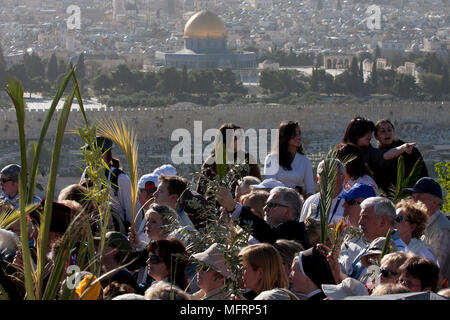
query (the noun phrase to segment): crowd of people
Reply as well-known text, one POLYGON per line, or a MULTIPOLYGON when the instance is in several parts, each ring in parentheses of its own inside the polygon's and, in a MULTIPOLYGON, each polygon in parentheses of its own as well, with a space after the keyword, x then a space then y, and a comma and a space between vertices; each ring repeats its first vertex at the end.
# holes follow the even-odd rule
MULTIPOLYGON (((395 138, 394 125, 387 119, 375 123, 359 116, 350 121, 341 142, 335 147, 331 161, 335 166, 335 178, 323 174, 327 166, 325 160, 319 162, 315 179, 312 164, 303 147, 300 123, 293 121, 283 121, 279 127, 278 142, 264 160, 264 168, 259 168, 248 153, 244 154, 243 165, 228 184, 222 183, 215 149, 202 166, 201 178, 191 181, 179 175, 174 165, 165 164, 141 176, 137 184, 137 207, 134 215, 131 208, 131 181, 118 160, 112 156, 113 142, 105 137, 97 137, 96 144, 102 150, 111 206, 108 212, 110 216, 105 236, 105 246, 102 250, 97 204, 86 196, 92 186, 90 175, 85 170, 79 182, 63 189, 53 203, 46 262, 50 271, 60 252, 65 235, 75 217, 85 216, 91 228, 93 248, 102 255, 94 258, 101 263, 101 272, 96 275, 82 269, 73 299, 87 300, 337 300, 357 296, 369 296, 431 291, 443 297, 450 297, 448 282, 450 271, 450 217, 441 211, 444 197, 441 186, 429 176, 421 154, 413 143, 407 143, 395 138), (212 225, 227 226, 230 240, 233 234, 244 235, 246 242, 227 252, 227 240, 200 244, 198 235, 212 225), (400 155, 406 177, 415 169, 413 185, 400 191, 406 196, 394 197, 400 155), (325 216, 327 229, 341 224, 346 233, 341 242, 321 241, 321 221, 325 216), (321 186, 330 182, 334 182, 329 214, 323 214, 321 186), (237 260, 240 267, 238 274, 234 267, 237 260), (371 143, 373 135, 377 144, 375 148, 371 143)), ((35 209, 27 215, 27 230, 22 230, 18 217, 6 227, 0 229, 0 291, 11 299, 25 299, 20 233, 28 232, 32 264, 36 264, 41 215, 46 202, 34 196, 35 209)), ((0 176, 2 218, 19 208, 19 178, 22 168, 15 163, 1 169, 0 176)), ((240 138, 237 134, 234 143, 226 143, 227 130, 238 131, 241 127, 228 122, 218 130, 219 140, 237 160, 240 138)), ((59 290, 63 293, 66 282, 61 281, 59 290)))

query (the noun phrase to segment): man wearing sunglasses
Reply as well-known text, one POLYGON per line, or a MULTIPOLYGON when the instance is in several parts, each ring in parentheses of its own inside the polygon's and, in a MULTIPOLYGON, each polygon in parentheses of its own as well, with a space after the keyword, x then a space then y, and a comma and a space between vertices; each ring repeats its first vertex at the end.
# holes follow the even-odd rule
MULTIPOLYGON (((14 164, 9 164, 3 168, 0 172, 0 186, 4 194, 0 195, 0 200, 6 200, 12 204, 13 204, 16 209, 20 208, 19 207, 19 177, 21 169, 20 165, 14 164)), ((40 203, 41 199, 35 195, 33 198, 33 203, 40 203)))
POLYGON ((233 219, 238 218, 238 224, 242 227, 246 227, 251 222, 251 233, 254 238, 260 242, 265 242, 273 244, 279 239, 294 240, 298 242, 306 249, 310 247, 310 244, 306 234, 304 223, 298 221, 303 203, 299 195, 294 189, 285 187, 277 187, 272 189, 264 207, 265 219, 264 220, 252 213, 248 207, 242 206, 233 199, 230 191, 225 188, 219 188, 218 198, 217 200, 230 215, 233 219))

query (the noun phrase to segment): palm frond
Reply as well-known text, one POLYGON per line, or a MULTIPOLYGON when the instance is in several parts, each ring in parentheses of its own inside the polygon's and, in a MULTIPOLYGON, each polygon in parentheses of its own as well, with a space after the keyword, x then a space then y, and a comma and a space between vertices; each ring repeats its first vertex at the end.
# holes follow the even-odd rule
POLYGON ((138 174, 137 170, 138 156, 138 147, 137 136, 134 131, 134 129, 128 130, 128 129, 123 121, 119 124, 116 120, 111 119, 98 122, 98 130, 99 134, 115 142, 123 151, 126 157, 129 169, 129 175, 131 183, 131 200, 132 204, 131 211, 131 227, 134 228, 135 216, 136 210, 137 192, 138 174))
MULTIPOLYGON (((28 226, 25 211, 26 199, 28 198, 27 167, 26 145, 25 128, 25 108, 24 91, 21 83, 15 79, 10 79, 6 91, 13 102, 16 112, 19 135, 19 142, 21 158, 21 165, 22 169, 19 176, 19 193, 22 195, 19 198, 20 212, 21 230, 27 230, 28 226)), ((28 232, 21 232, 21 236, 23 260, 25 284, 27 299, 34 300, 35 298, 30 251, 28 243, 28 232)))
MULTIPOLYGON (((46 199, 54 199, 54 195, 61 147, 71 107, 75 93, 73 89, 71 93, 67 98, 62 109, 58 124, 53 150, 46 195, 46 199)), ((50 226, 52 214, 52 209, 53 205, 52 201, 45 201, 43 216, 41 221, 40 230, 38 241, 37 277, 36 292, 37 290, 37 298, 40 299, 43 293, 43 285, 44 273, 50 226)))

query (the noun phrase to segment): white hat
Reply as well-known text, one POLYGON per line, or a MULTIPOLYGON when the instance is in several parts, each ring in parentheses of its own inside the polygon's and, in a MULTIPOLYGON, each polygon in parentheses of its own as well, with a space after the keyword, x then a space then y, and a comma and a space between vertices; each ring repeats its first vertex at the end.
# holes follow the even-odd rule
POLYGON ((157 168, 153 171, 153 174, 159 175, 163 174, 165 176, 178 176, 177 171, 175 167, 169 164, 165 164, 157 168))
POLYGON ((231 278, 231 273, 228 269, 227 265, 226 265, 224 256, 223 252, 219 250, 217 243, 213 243, 208 249, 203 252, 198 253, 193 255, 193 258, 203 262, 206 264, 210 265, 216 269, 220 274, 226 278, 231 278))
POLYGON ((353 278, 347 277, 349 278, 345 278, 339 285, 323 284, 321 286, 323 291, 327 297, 331 300, 341 300, 349 296, 369 296, 368 291, 364 285, 359 281, 353 278))
POLYGON ((158 180, 158 175, 151 173, 141 176, 141 177, 138 183, 138 188, 141 189, 152 189, 157 188, 159 183, 158 180))
POLYGON ((275 179, 271 178, 263 180, 260 184, 252 185, 249 187, 252 189, 272 189, 276 187, 284 187, 285 185, 281 182, 275 179))
POLYGON ((112 300, 146 300, 144 296, 133 293, 129 293, 125 294, 119 295, 113 298, 112 300))

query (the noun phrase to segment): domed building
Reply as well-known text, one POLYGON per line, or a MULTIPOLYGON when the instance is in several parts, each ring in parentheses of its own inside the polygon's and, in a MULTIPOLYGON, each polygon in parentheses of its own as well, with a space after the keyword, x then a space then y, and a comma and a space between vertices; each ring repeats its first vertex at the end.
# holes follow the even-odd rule
POLYGON ((186 65, 187 70, 211 68, 221 68, 219 69, 229 68, 236 72, 239 76, 241 81, 249 81, 254 75, 244 71, 257 69, 256 54, 252 52, 237 52, 229 50, 227 46, 227 32, 224 22, 215 14, 206 10, 202 10, 192 15, 186 23, 184 31, 184 49, 171 53, 155 52, 156 64, 168 67, 174 67, 180 70, 186 65))

